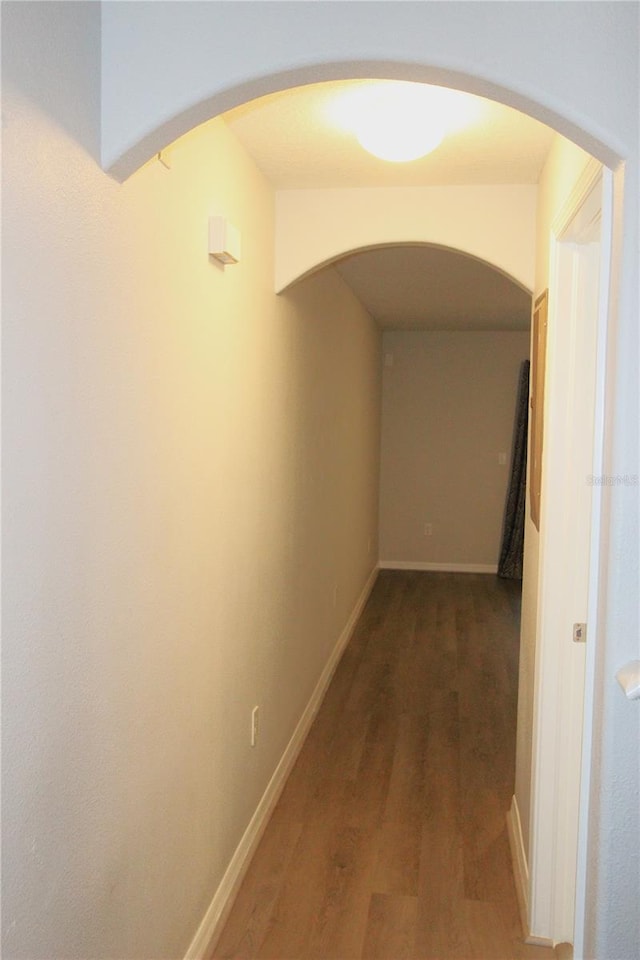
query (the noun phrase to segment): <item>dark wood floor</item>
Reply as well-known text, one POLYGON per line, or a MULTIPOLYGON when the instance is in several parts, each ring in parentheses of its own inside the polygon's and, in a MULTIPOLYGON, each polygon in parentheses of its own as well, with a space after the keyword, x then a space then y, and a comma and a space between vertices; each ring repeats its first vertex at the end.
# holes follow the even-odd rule
POLYGON ((504 820, 513 794, 518 647, 519 584, 484 575, 382 571, 258 849, 221 936, 214 957, 302 960, 427 960, 516 960, 554 957, 553 950, 523 945, 504 820))

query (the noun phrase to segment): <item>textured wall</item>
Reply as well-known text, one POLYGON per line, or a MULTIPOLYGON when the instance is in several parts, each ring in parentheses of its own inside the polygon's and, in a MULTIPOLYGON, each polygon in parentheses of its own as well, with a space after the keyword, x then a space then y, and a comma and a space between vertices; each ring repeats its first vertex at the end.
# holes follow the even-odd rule
POLYGON ((383 337, 383 404, 381 443, 380 532, 380 561, 497 565, 498 560, 511 453, 519 366, 529 353, 529 333, 519 332, 439 332, 386 332, 383 337), (434 534, 425 537, 424 523, 432 522, 434 534), (506 464, 499 464, 499 453, 506 453, 506 464))
POLYGON ((171 150, 171 171, 154 161, 121 187, 103 173, 89 154, 97 140, 100 12, 98 4, 19 4, 3 7, 3 358, 4 362, 3 807, 3 956, 10 958, 175 958, 184 954, 375 561, 379 416, 379 333, 338 275, 329 270, 278 299, 273 292, 273 194, 221 121, 195 132, 171 150), (223 213, 242 231, 241 264, 224 269, 207 257, 207 216, 223 213), (250 710, 261 706, 260 744, 249 748, 250 710))

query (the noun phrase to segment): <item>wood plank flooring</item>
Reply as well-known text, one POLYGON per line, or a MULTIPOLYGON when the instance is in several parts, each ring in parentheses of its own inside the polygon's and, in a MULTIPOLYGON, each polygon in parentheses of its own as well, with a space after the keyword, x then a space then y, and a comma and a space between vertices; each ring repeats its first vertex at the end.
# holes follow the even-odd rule
POLYGON ((252 862, 215 950, 214 959, 259 960, 430 960, 519 960, 555 957, 551 949, 523 945, 504 820, 513 794, 518 654, 519 584, 484 575, 382 571, 331 683, 325 699, 252 862))

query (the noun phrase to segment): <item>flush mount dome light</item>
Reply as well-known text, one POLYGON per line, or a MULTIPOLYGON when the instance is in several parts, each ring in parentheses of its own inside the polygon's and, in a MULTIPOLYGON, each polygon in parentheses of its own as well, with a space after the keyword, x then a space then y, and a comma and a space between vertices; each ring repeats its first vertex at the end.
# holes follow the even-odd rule
POLYGON ((368 152, 381 159, 396 162, 408 162, 425 156, 437 148, 443 140, 445 131, 437 116, 432 115, 425 98, 425 88, 413 83, 395 83, 372 88, 368 97, 363 99, 361 109, 353 119, 353 128, 359 143, 368 152))
POLYGON ((393 82, 374 85, 363 92, 359 108, 353 115, 352 128, 360 144, 366 151, 383 160, 390 160, 396 163, 405 163, 425 156, 441 144, 445 133, 444 125, 434 107, 432 92, 429 88, 418 83, 393 82))
POLYGON ((328 105, 328 114, 330 121, 356 137, 363 148, 377 157, 396 162, 405 162, 425 156, 436 149, 446 135, 474 124, 480 112, 482 100, 460 91, 415 82, 366 80, 362 81, 348 81, 328 105))

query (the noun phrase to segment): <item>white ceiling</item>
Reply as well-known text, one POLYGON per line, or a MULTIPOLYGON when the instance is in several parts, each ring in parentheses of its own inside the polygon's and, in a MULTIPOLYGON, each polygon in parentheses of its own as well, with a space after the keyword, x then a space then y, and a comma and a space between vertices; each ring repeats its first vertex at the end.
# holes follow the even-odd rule
MULTIPOLYGON (((376 81, 340 81, 299 87, 253 101, 224 114, 225 121, 275 189, 426 186, 472 184, 536 184, 554 135, 552 129, 508 107, 464 93, 450 92, 455 108, 458 103, 474 116, 464 128, 452 131, 432 154, 410 163, 390 163, 371 156, 362 149, 354 136, 335 117, 342 98, 376 81)), ((486 265, 456 253, 435 248, 405 246, 364 251, 341 262, 336 268, 382 327, 405 329, 527 329, 531 302, 527 294, 511 281, 486 265)))
POLYGON ((464 105, 476 115, 469 125, 450 134, 431 155, 409 163, 389 163, 369 155, 335 117, 340 99, 375 81, 343 81, 316 84, 295 88, 252 101, 225 114, 225 120, 268 179, 278 189, 485 184, 537 183, 553 134, 550 128, 512 108, 461 92, 449 92, 454 104, 464 105))

